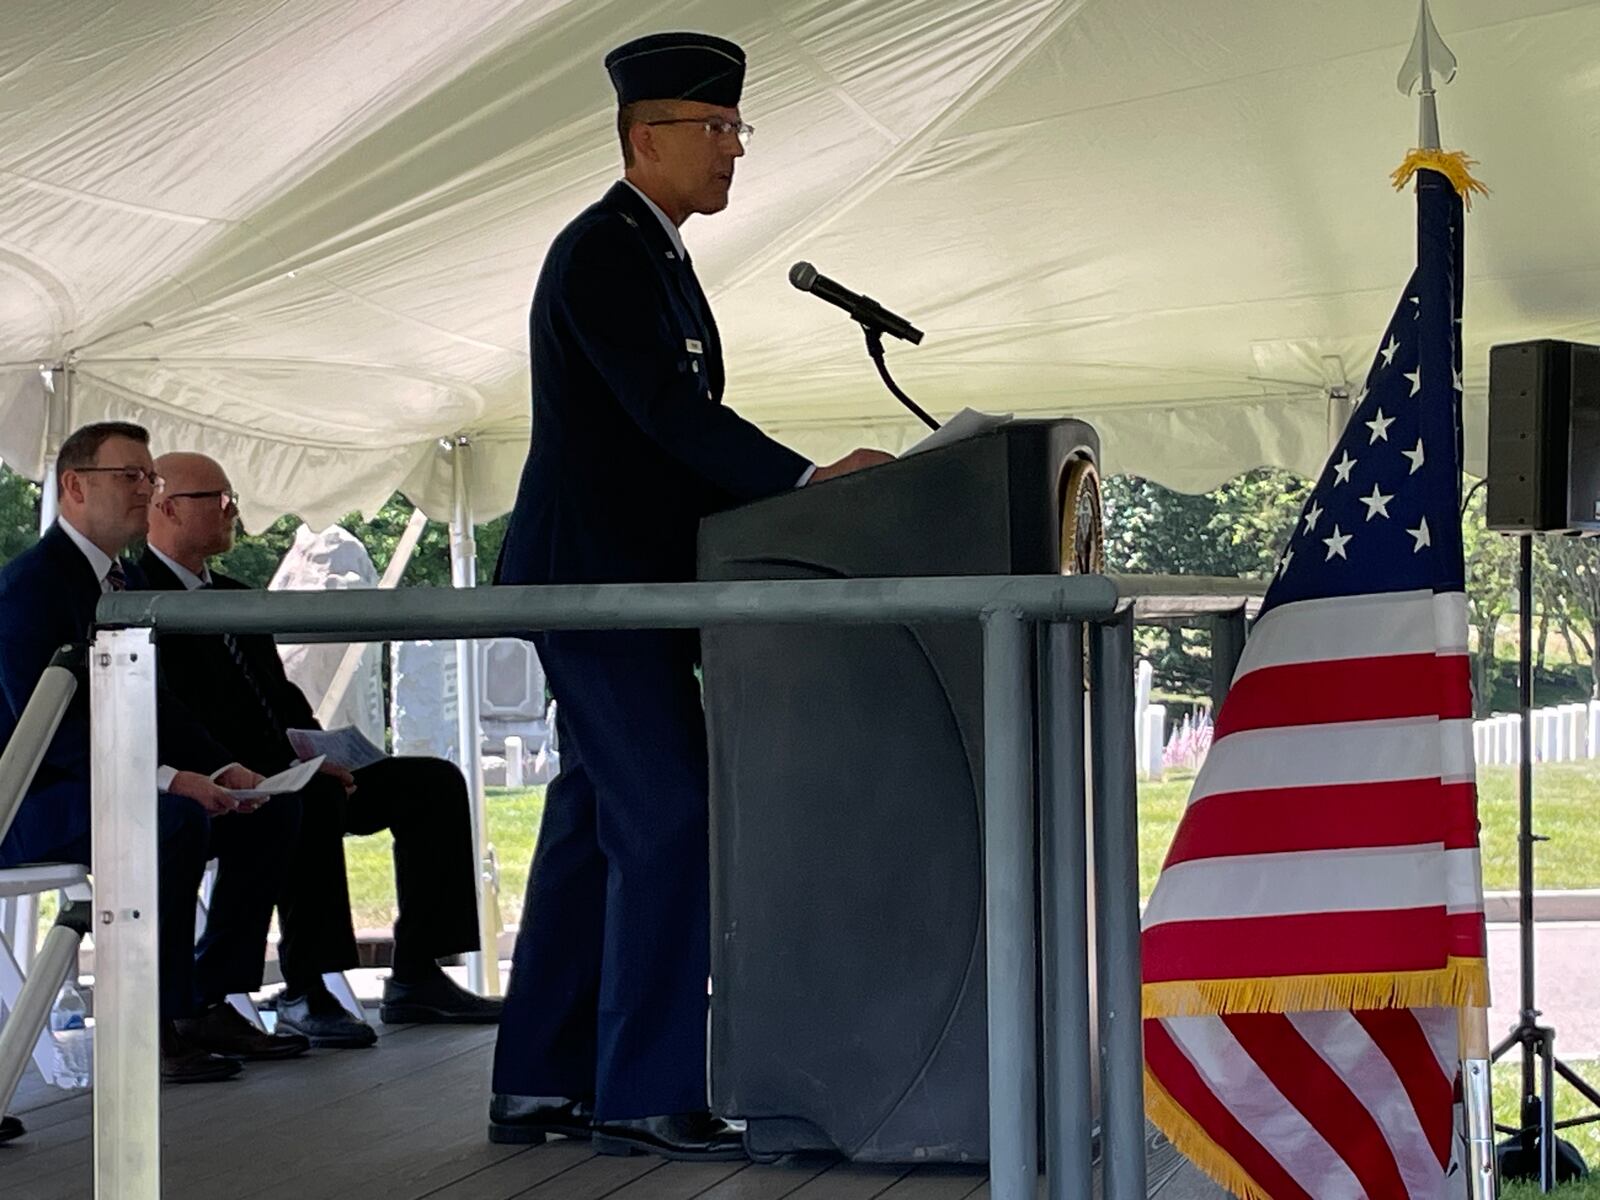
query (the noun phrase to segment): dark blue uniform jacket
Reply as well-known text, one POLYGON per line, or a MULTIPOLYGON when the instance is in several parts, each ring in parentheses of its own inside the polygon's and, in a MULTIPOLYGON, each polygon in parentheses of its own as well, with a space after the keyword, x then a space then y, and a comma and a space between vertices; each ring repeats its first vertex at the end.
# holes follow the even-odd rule
POLYGON ((679 581, 694 578, 697 522, 713 511, 794 488, 808 462, 721 404, 724 380, 718 329, 690 264, 679 257, 660 221, 628 184, 619 182, 556 237, 537 282, 530 315, 532 371, 532 443, 495 578, 499 583, 679 581))

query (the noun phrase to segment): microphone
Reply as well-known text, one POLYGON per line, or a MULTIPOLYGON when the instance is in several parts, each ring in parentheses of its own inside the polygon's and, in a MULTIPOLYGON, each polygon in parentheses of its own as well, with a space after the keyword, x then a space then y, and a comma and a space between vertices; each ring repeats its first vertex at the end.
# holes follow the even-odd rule
POLYGON ((810 262, 801 261, 794 264, 789 273, 789 281, 799 290, 810 293, 846 311, 850 317, 866 327, 917 344, 923 339, 923 333, 906 320, 885 308, 869 297, 853 292, 818 272, 810 262))

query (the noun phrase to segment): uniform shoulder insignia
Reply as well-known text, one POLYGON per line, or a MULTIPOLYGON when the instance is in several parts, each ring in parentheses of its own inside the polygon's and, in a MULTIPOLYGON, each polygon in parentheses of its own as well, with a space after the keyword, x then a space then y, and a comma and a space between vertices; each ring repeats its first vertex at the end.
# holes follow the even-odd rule
POLYGON ((624 221, 635 229, 639 228, 637 221, 629 214, 624 213, 619 214, 624 221))

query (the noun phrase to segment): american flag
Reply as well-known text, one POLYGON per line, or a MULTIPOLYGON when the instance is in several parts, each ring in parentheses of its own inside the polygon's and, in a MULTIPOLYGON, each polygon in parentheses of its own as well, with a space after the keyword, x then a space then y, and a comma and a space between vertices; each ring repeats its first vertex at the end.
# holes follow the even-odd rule
POLYGON ((1461 532, 1461 395, 1459 331, 1462 203, 1442 174, 1418 174, 1418 259, 1343 432, 1286 546, 1216 725, 1214 744, 1198 777, 1144 917, 1142 939, 1147 1109, 1175 1144, 1236 1195, 1254 1198, 1465 1196, 1464 1172, 1456 1163, 1457 1006, 1487 1004, 1461 532))

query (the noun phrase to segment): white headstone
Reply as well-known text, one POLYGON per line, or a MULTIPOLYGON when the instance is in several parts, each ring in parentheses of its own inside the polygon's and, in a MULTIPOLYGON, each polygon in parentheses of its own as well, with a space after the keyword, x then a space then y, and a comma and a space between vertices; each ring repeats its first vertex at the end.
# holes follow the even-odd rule
POLYGON ((1161 781, 1164 773, 1164 732, 1166 709, 1165 705, 1149 705, 1142 714, 1142 738, 1140 767, 1143 774, 1152 781, 1161 781))
MULTIPOLYGON (((376 587, 379 576, 366 549, 354 535, 336 525, 316 534, 303 524, 298 528, 294 542, 268 585, 270 590, 333 590, 376 587)), ((325 724, 330 729, 352 724, 377 746, 385 746, 381 672, 381 643, 369 643, 363 648, 358 668, 337 710, 325 724)), ((288 677, 304 691, 314 710, 319 707, 347 647, 341 643, 280 644, 279 649, 288 677)))
POLYGON ((451 641, 394 642, 391 646, 391 723, 394 753, 435 756, 459 764, 458 698, 455 643, 451 641))
POLYGON ((1137 665, 1136 672, 1136 700, 1135 709, 1136 713, 1142 713, 1149 704, 1153 683, 1153 665, 1147 660, 1140 659, 1137 665))
POLYGON ((522 738, 510 734, 505 740, 505 782, 507 787, 520 788, 524 786, 524 747, 522 738))

